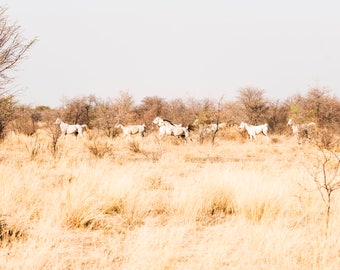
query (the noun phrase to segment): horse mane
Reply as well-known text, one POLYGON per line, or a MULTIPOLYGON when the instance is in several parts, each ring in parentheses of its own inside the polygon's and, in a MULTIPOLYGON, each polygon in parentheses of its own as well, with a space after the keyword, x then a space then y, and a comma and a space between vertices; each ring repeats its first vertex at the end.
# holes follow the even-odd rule
POLYGON ((174 125, 171 121, 167 119, 163 119, 163 121, 165 121, 169 123, 174 126, 174 125))

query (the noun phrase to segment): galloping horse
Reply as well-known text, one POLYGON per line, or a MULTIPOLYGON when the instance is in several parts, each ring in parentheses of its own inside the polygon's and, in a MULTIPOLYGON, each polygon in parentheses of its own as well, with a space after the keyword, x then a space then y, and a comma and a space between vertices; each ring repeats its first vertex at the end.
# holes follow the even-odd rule
POLYGON ((55 122, 55 124, 59 124, 60 126, 61 131, 61 135, 59 138, 59 139, 64 138, 68 134, 73 134, 73 132, 76 136, 79 135, 82 137, 84 137, 84 129, 85 131, 88 129, 87 125, 83 124, 85 125, 76 124, 72 125, 65 123, 59 118, 57 118, 55 122))
POLYGON ((188 127, 184 127, 180 124, 173 124, 171 121, 157 117, 153 120, 153 124, 157 124, 159 127, 159 132, 161 140, 164 135, 176 136, 175 137, 181 138, 186 142, 188 141, 186 140, 193 141, 190 137, 190 135, 188 127))

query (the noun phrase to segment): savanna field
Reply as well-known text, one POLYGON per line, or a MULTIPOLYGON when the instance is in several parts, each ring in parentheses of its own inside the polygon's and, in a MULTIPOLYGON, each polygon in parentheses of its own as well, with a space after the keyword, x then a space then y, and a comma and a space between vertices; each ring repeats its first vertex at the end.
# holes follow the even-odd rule
MULTIPOLYGON (((149 133, 143 138, 138 136, 109 138, 93 132, 84 139, 69 135, 58 141, 55 149, 51 149, 51 139, 46 130, 41 129, 33 136, 9 133, 0 145, 0 240, 0 269, 285 269, 340 269, 340 190, 333 190, 328 223, 326 211, 327 205, 317 187, 316 181, 322 181, 323 173, 320 166, 325 158, 319 148, 306 142, 298 144, 292 136, 272 135, 268 141, 261 135, 255 143, 237 136, 227 139, 218 133, 213 145, 208 138, 202 143, 198 142, 197 135, 193 134, 193 141, 185 144, 172 137, 159 140, 156 133, 149 133)), ((327 180, 331 177, 326 171, 327 180)))

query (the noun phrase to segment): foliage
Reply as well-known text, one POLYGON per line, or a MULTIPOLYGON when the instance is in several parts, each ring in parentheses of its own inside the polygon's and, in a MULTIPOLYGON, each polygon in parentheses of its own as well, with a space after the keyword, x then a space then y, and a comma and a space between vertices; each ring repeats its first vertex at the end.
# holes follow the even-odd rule
POLYGON ((118 135, 118 131, 115 127, 116 121, 117 121, 115 117, 113 105, 111 101, 97 101, 96 105, 93 109, 93 112, 94 118, 91 124, 92 127, 97 129, 98 130, 102 130, 104 131, 106 136, 110 138, 112 138, 118 135))
POLYGON ((82 97, 70 99, 65 98, 63 107, 60 111, 60 116, 62 120, 71 124, 86 124, 89 126, 90 121, 92 120, 91 117, 91 111, 94 105, 95 105, 96 98, 92 96, 88 96, 86 97, 82 97))
POLYGON ((321 88, 310 88, 305 97, 298 95, 294 96, 287 103, 290 108, 289 117, 293 119, 297 123, 309 122, 314 121, 321 128, 327 128, 335 131, 339 130, 340 126, 340 102, 338 98, 330 95, 330 90, 321 88))
POLYGON ((281 104, 283 103, 278 100, 268 103, 267 120, 269 127, 270 132, 273 133, 283 134, 287 132, 287 120, 289 112, 289 110, 286 104, 281 104))
POLYGON ((141 122, 146 123, 152 123, 153 119, 157 116, 161 116, 165 118, 168 118, 168 112, 167 107, 168 105, 165 99, 155 96, 151 97, 145 97, 141 102, 141 104, 137 106, 136 111, 137 115, 141 122))
POLYGON ((42 111, 36 110, 32 108, 29 106, 21 105, 23 106, 16 106, 13 113, 14 114, 13 118, 14 118, 11 122, 11 129, 17 133, 21 133, 27 135, 32 135, 36 132, 38 128, 38 124, 42 119, 42 111))

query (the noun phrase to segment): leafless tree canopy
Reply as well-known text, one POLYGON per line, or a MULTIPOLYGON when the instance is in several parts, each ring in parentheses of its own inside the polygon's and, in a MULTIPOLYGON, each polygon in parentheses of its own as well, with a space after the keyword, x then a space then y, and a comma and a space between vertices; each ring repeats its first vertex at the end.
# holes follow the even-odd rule
POLYGON ((268 109, 267 102, 265 98, 264 97, 264 90, 248 87, 247 88, 243 88, 239 90, 239 94, 238 98, 239 102, 243 105, 244 109, 245 118, 244 121, 247 121, 253 125, 260 124, 265 121, 266 121, 265 116, 266 113, 268 109))
POLYGON ((32 46, 35 41, 35 39, 27 42, 21 35, 20 31, 20 27, 14 23, 10 23, 6 15, 6 9, 0 6, 0 139, 4 137, 5 129, 9 122, 13 119, 14 115, 13 111, 15 106, 14 96, 7 88, 8 84, 10 83, 13 78, 13 72, 16 66, 25 55, 28 49, 32 46))
POLYGON ((20 31, 20 27, 14 23, 11 23, 6 15, 6 8, 0 6, 0 90, 2 94, 6 89, 6 85, 10 82, 13 77, 11 72, 14 69, 21 59, 23 59, 26 52, 32 46, 35 41, 35 39, 27 41, 22 37, 20 31))

